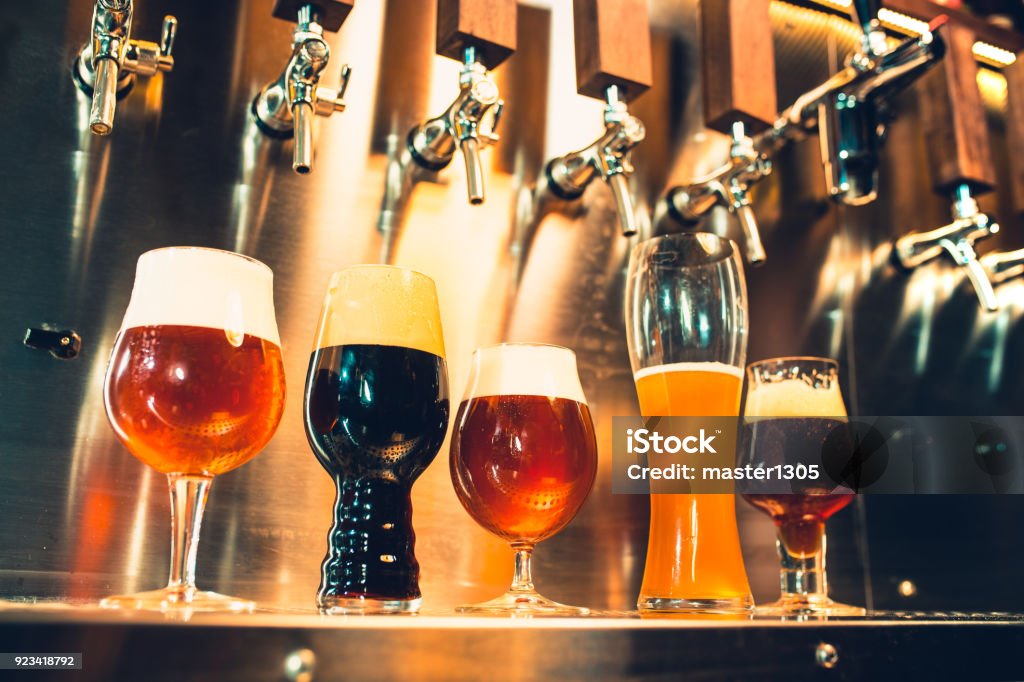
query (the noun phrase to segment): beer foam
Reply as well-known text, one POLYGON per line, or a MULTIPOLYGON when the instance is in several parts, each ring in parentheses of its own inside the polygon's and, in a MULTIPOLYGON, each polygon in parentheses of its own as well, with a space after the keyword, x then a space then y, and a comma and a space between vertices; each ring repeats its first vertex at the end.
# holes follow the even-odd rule
POLYGON ((719 362, 679 362, 642 368, 634 373, 634 382, 644 377, 656 374, 663 374, 673 372, 707 372, 727 374, 742 379, 744 374, 742 368, 719 362))
POLYGON ((421 273, 401 267, 378 265, 358 265, 335 272, 330 280, 317 332, 316 349, 344 345, 372 345, 395 346, 419 350, 444 358, 445 350, 435 284, 432 279, 421 273))
POLYGON ((509 395, 529 395, 564 399, 587 404, 579 378, 575 353, 564 347, 539 344, 503 344, 478 349, 473 355, 467 392, 464 398, 509 395))
POLYGON ((270 268, 261 262, 232 252, 200 247, 167 247, 143 253, 138 259, 135 281, 129 304, 122 323, 121 331, 136 327, 159 325, 197 326, 222 330, 233 345, 241 345, 245 334, 262 338, 279 346, 280 342, 273 305, 273 274, 270 268))
POLYGON ((744 412, 748 416, 783 417, 844 417, 847 413, 838 384, 834 380, 828 388, 815 388, 801 380, 792 379, 753 386, 749 389, 744 412))

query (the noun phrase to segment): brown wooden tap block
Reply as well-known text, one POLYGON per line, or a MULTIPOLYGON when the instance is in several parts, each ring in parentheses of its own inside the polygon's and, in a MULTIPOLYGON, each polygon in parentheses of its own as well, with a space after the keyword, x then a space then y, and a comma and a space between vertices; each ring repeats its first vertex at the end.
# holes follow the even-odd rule
POLYGON ((1018 213, 1024 213, 1024 52, 1020 52, 1014 63, 1002 69, 1007 85, 1007 110, 1005 118, 1009 148, 1010 185, 1015 209, 1018 213))
POLYGON ((487 69, 492 69, 503 63, 516 49, 516 0, 437 0, 437 20, 436 49, 438 54, 462 61, 466 47, 475 47, 477 58, 487 69))
POLYGON ((948 49, 941 65, 922 78, 923 95, 922 110, 926 144, 934 190, 947 196, 959 185, 967 183, 975 193, 988 192, 995 185, 996 179, 984 109, 977 83, 977 64, 972 52, 975 36, 971 30, 959 25, 947 24, 938 30, 948 49))
POLYGON ((335 32, 339 30, 354 6, 356 0, 317 0, 313 1, 307 0, 274 0, 273 11, 273 16, 287 21, 296 22, 298 10, 305 5, 313 5, 318 15, 320 25, 327 31, 335 32))
POLYGON ((703 99, 706 127, 728 134, 734 122, 743 121, 749 134, 758 133, 772 126, 777 115, 774 53, 769 12, 770 0, 700 0, 703 99))
POLYGON ((614 84, 620 87, 620 99, 631 101, 651 87, 652 77, 650 31, 646 0, 573 0, 577 89, 580 94, 604 100, 607 89, 614 84))

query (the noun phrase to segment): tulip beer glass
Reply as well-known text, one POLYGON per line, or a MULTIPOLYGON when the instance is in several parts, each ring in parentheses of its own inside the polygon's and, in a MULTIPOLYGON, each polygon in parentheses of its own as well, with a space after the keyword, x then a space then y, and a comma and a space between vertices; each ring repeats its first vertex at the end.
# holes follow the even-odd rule
POLYGON ((271 270, 259 261, 231 252, 203 248, 173 247, 146 252, 139 258, 133 292, 109 362, 104 387, 106 413, 117 436, 135 457, 168 477, 171 497, 172 545, 170 577, 167 588, 103 599, 103 607, 156 610, 189 609, 196 611, 247 611, 255 605, 250 601, 198 590, 195 583, 196 554, 202 517, 213 477, 237 468, 258 454, 271 438, 281 418, 285 399, 284 373, 273 303, 271 270))

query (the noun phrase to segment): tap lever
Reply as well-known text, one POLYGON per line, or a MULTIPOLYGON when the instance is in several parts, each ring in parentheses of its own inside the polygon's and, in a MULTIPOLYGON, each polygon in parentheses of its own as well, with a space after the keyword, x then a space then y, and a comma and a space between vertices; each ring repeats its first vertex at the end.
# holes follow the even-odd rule
POLYGON ((294 138, 292 169, 299 174, 308 174, 313 168, 313 120, 316 115, 327 117, 346 108, 344 97, 351 75, 351 67, 347 64, 342 67, 339 88, 335 91, 320 85, 321 76, 330 59, 330 48, 324 37, 324 30, 338 30, 353 6, 354 0, 343 2, 335 0, 314 4, 289 0, 275 0, 274 17, 285 18, 285 9, 293 12, 289 18, 296 23, 292 40, 292 53, 280 76, 263 87, 254 99, 251 110, 258 128, 267 135, 284 139, 294 138))
POLYGON ((457 149, 461 150, 465 158, 468 200, 471 205, 480 205, 485 199, 483 170, 479 155, 481 150, 500 139, 494 130, 500 120, 504 104, 499 95, 498 87, 489 73, 479 61, 475 47, 466 47, 463 57, 463 66, 459 75, 459 94, 443 113, 411 129, 407 137, 408 154, 418 166, 431 171, 439 171, 449 165, 457 149))
POLYGON ((461 61, 468 48, 473 48, 476 60, 487 70, 494 70, 515 52, 517 31, 517 0, 437 0, 436 54, 461 61))
POLYGON ((573 0, 573 18, 575 42, 575 57, 577 90, 579 94, 604 100, 610 87, 616 87, 621 98, 631 101, 650 88, 652 81, 652 64, 650 40, 650 27, 646 0, 573 0))
POLYGON ((605 131, 596 141, 584 149, 570 153, 552 160, 547 164, 545 172, 548 187, 554 195, 566 200, 574 200, 582 195, 587 185, 597 176, 608 182, 613 193, 622 230, 625 236, 632 236, 636 231, 635 216, 627 180, 634 170, 630 158, 632 149, 645 138, 646 132, 643 123, 629 112, 626 103, 620 97, 619 87, 613 85, 607 89, 604 115, 605 131))
POLYGON ((896 263, 904 269, 910 270, 937 257, 945 252, 952 258, 955 264, 966 269, 967 274, 978 295, 980 302, 986 310, 995 310, 997 306, 991 283, 974 249, 976 242, 998 232, 1000 226, 986 214, 981 212, 968 187, 964 185, 958 188, 954 198, 951 223, 933 230, 905 235, 894 242, 893 255, 896 263))
POLYGON ((137 75, 152 76, 159 72, 170 72, 174 65, 172 51, 177 29, 177 19, 169 15, 164 18, 160 43, 131 39, 133 0, 96 0, 92 17, 90 41, 84 45, 76 60, 72 73, 76 86, 92 98, 89 124, 92 132, 98 135, 107 135, 112 131, 116 107, 116 99, 130 89, 137 75))

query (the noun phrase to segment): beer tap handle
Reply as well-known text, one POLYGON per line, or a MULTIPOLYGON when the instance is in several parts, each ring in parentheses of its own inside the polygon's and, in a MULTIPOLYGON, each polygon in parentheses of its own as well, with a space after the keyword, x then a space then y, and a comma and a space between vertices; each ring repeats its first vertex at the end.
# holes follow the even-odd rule
POLYGON ((617 87, 618 98, 625 102, 631 101, 650 88, 652 80, 650 33, 646 0, 573 0, 573 10, 577 89, 579 94, 602 100, 606 99, 610 87, 617 87))
POLYGON ((1007 85, 1007 113, 1005 119, 1009 144, 1009 176, 1015 211, 1018 215, 1024 215, 1024 52, 1018 54, 1015 61, 1002 69, 1007 85))
POLYGON ((517 5, 516 0, 437 0, 436 53, 462 62, 467 48, 473 48, 476 61, 489 70, 497 67, 513 54, 516 48, 516 33, 517 5))
POLYGON ((921 82, 923 90, 922 109, 926 145, 933 187, 936 193, 948 197, 958 192, 960 187, 965 185, 975 194, 991 191, 997 181, 991 153, 985 110, 977 84, 977 64, 973 55, 974 35, 968 28, 954 24, 947 24, 937 30, 946 45, 946 55, 940 67, 925 75, 921 82))
POLYGON ((162 26, 161 38, 159 44, 159 52, 162 57, 172 57, 172 53, 177 31, 178 23, 176 18, 171 15, 165 15, 162 26))
POLYGON ((272 15, 276 18, 289 22, 294 22, 296 17, 303 8, 313 8, 317 17, 317 22, 325 32, 338 32, 354 6, 356 0, 316 0, 315 4, 307 0, 274 0, 272 15))
POLYGON ((774 54, 768 0, 704 0, 700 3, 702 84, 705 126, 725 134, 732 134, 735 122, 743 123, 747 135, 752 136, 772 127, 777 117, 777 110, 774 54))

